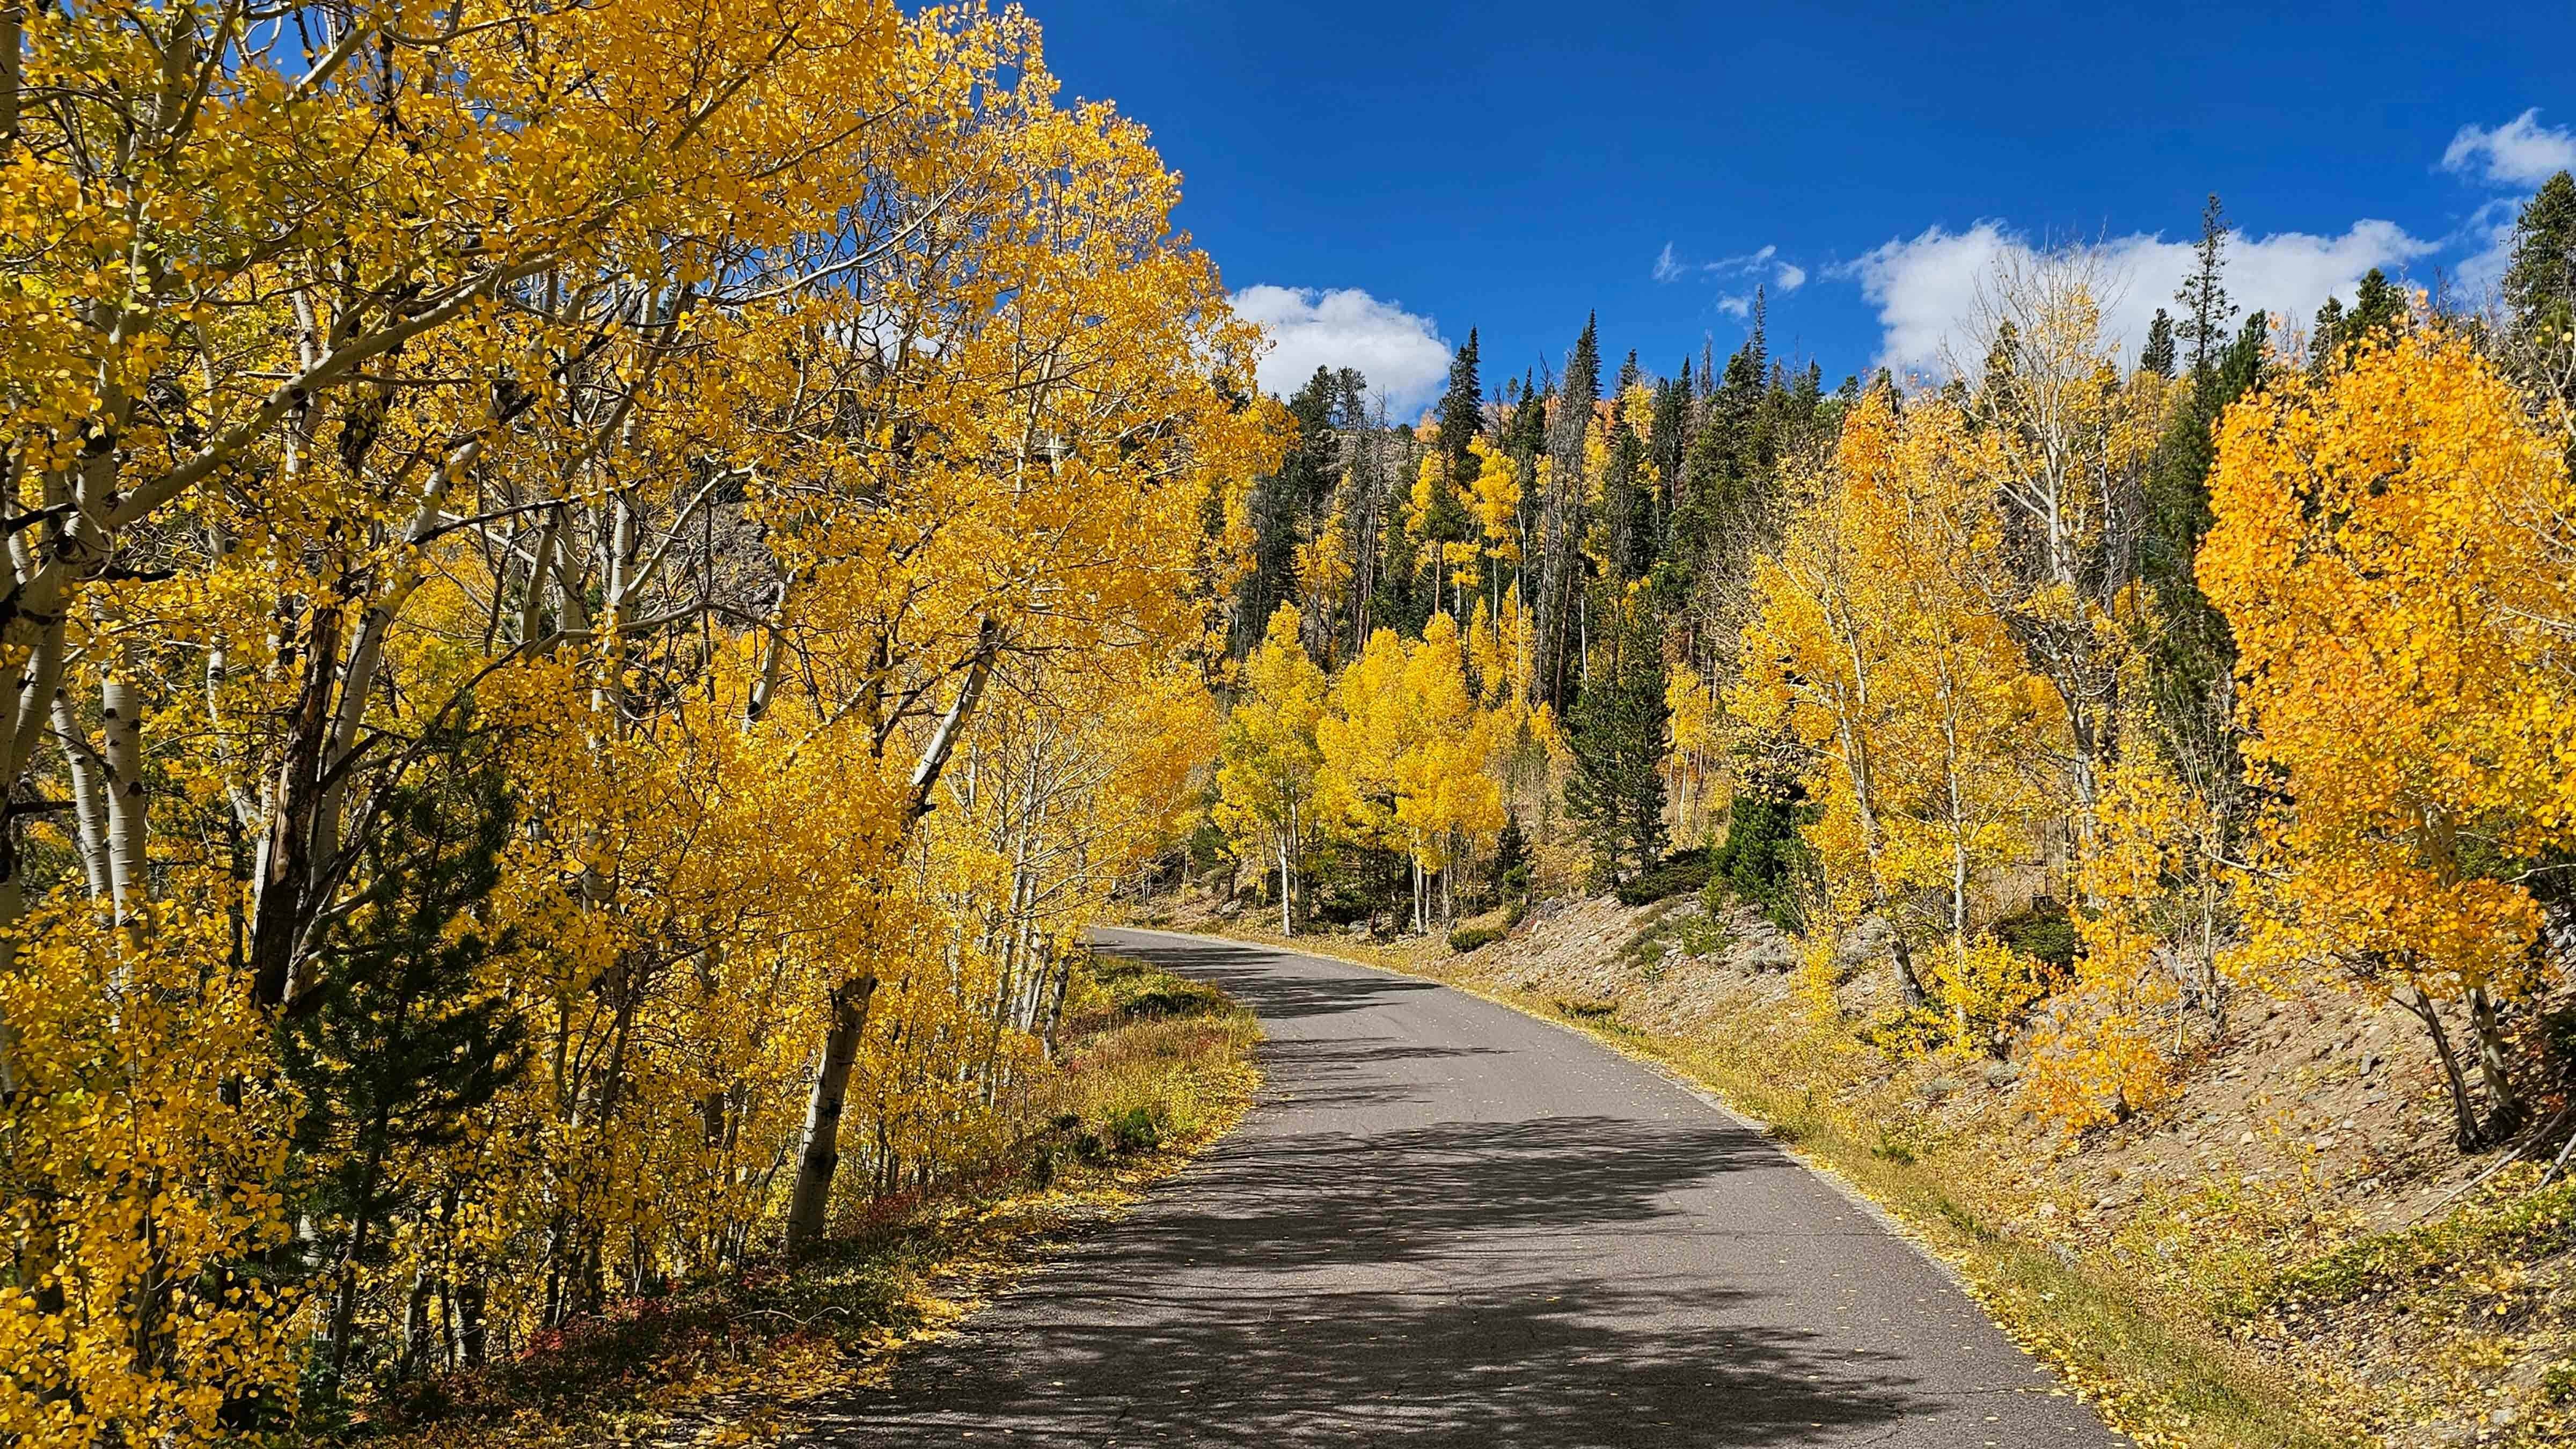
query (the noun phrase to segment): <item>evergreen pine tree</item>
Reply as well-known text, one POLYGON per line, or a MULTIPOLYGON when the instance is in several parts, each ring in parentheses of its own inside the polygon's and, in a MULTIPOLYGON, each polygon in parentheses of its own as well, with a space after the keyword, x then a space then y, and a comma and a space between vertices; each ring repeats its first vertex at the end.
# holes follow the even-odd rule
POLYGON ((487 745, 457 732, 436 749, 446 769, 427 769, 389 794, 376 825, 361 836, 359 875, 366 883, 321 954, 317 979, 286 1007, 280 1053, 307 1106, 294 1134, 298 1161, 330 1161, 332 1169, 310 1182, 300 1212, 322 1229, 330 1260, 312 1265, 331 1278, 326 1393, 335 1393, 349 1366, 359 1264, 381 1257, 386 1215, 399 1199, 395 1179, 407 1157, 456 1140, 471 1113, 491 1101, 518 1073, 526 1029, 506 998, 484 991, 479 972, 485 962, 515 948, 512 940, 476 929, 474 914, 498 883, 511 823, 507 778, 487 745))
POLYGON ((1568 744, 1576 765, 1565 784, 1566 809, 1591 844, 1595 877, 1613 886, 1655 866, 1665 848, 1663 761, 1667 728, 1666 675, 1659 624, 1641 591, 1624 592, 1605 587, 1597 591, 1592 610, 1594 634, 1592 675, 1568 714, 1568 744))
POLYGON ((2146 481, 2147 528, 2140 559, 2141 572, 2156 598, 2162 625, 2147 639, 2150 682, 2158 722, 2172 754, 2208 781, 2222 815, 2232 818, 2239 774, 2233 725, 2234 640, 2225 619, 2201 593, 2193 571, 2199 544, 2212 523, 2207 480, 2215 461, 2215 428, 2227 405, 2260 387, 2269 337, 2268 320, 2260 313, 2248 318, 2232 344, 2206 369, 2196 371, 2187 395, 2152 457, 2146 481))
POLYGON ((2311 370, 2320 375, 2346 361, 2353 350, 2375 336, 2384 336, 2402 328, 2407 320, 2406 296, 2377 268, 2372 268, 2358 281, 2354 303, 2347 309, 2340 300, 2331 296, 2320 306, 2308 343, 2311 370))
MULTIPOLYGON (((2518 214, 2511 261, 2501 283, 2516 368, 2534 384, 2556 396, 2561 405, 2576 405, 2576 288, 2576 179, 2563 169, 2550 177, 2518 214)), ((2576 438, 2571 438, 2567 456, 2571 468, 2576 468, 2576 438)))
POLYGON ((1586 324, 1568 355, 1566 370, 1558 388, 1560 412, 1551 442, 1552 450, 1562 455, 1570 450, 1579 457, 1585 433, 1593 417, 1593 409, 1600 397, 1600 361, 1596 313, 1588 315, 1586 324))
POLYGON ((2346 329, 2345 311, 2339 298, 2329 295, 2320 306, 2310 329, 2309 354, 2313 369, 2321 373, 2325 370, 2329 359, 2339 351, 2341 339, 2346 329))
POLYGON ((1513 906, 1515 921, 1529 893, 1532 870, 1528 839, 1520 824, 1518 811, 1508 811, 1489 866, 1489 881, 1494 892, 1505 903, 1513 906))
POLYGON ((1758 328, 1724 366, 1723 381, 1710 399, 1705 419, 1685 458, 1667 547, 1686 589, 1710 580, 1730 581, 1759 539, 1756 518, 1767 483, 1770 441, 1761 368, 1762 336, 1758 328))
POLYGON ((1338 472, 1340 446, 1334 424, 1343 384, 1330 370, 1321 367, 1288 401, 1287 410, 1298 432, 1277 473, 1255 480, 1248 505, 1254 536, 1252 567, 1239 584, 1228 620, 1229 649, 1238 659, 1257 646, 1268 619, 1280 604, 1298 596, 1295 560, 1297 548, 1312 537, 1331 498, 1338 472))
POLYGON ((1504 432, 1503 452, 1525 465, 1546 451, 1548 428, 1544 395, 1526 375, 1519 385, 1518 397, 1504 432))
POLYGON ((1657 552, 1655 500, 1646 480, 1647 448, 1623 417, 1612 425, 1602 487, 1603 512, 1601 524, 1608 537, 1604 553, 1617 580, 1623 583, 1643 577, 1657 552))
POLYGON ((1653 551, 1660 554, 1687 446, 1692 411, 1690 365, 1686 359, 1679 379, 1658 384, 1649 422, 1648 455, 1659 481, 1654 496, 1653 551))
POLYGON ((1536 604, 1538 681, 1545 699, 1562 708, 1575 682, 1580 661, 1575 657, 1580 646, 1575 625, 1582 599, 1584 565, 1580 546, 1589 529, 1585 503, 1588 493, 1586 441, 1599 396, 1600 364, 1596 315, 1590 315, 1568 358, 1549 431, 1548 451, 1553 473, 1541 507, 1538 547, 1540 583, 1536 604))
POLYGON ((2151 321, 2146 340, 2139 354, 2139 369, 2167 378, 2175 376, 2177 348, 2172 319, 2164 308, 2158 308, 2151 321))
POLYGON ((2549 178, 2518 214, 2510 263, 2500 283, 2514 332, 2529 345, 2536 340, 2563 347, 2567 333, 2576 325, 2576 179, 2563 169, 2549 178))
POLYGON ((1475 480, 1478 464, 1469 442, 1481 433, 1483 425, 1483 402, 1479 371, 1479 345, 1477 333, 1472 327, 1469 338, 1455 353, 1438 414, 1440 448, 1447 461, 1447 474, 1452 485, 1463 490, 1475 480))
POLYGON ((2403 291, 2387 279, 2381 269, 2374 267, 2365 273, 2356 286, 2356 298, 2347 322, 2343 340, 2348 345, 2358 343, 2377 333, 2393 331, 2403 327, 2408 317, 2407 300, 2403 291))
POLYGON ((2205 206, 2195 268, 2175 295, 2183 311, 2192 369, 2195 376, 2215 366, 2228 341, 2228 328, 2239 309, 2230 299, 2223 284, 2224 251, 2229 231, 2218 195, 2210 193, 2205 206))

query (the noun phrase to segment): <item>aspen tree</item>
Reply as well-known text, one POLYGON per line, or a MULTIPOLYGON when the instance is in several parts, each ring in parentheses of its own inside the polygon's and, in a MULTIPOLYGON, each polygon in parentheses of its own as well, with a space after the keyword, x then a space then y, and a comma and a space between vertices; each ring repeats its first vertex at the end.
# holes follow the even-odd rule
POLYGON ((2236 633, 2248 774, 2276 800, 2259 821, 2253 868, 2243 886, 2251 935, 2232 959, 2253 977, 2319 962, 2368 995, 2397 1000, 2421 1020, 2443 1064, 2460 1140, 2474 1144, 2509 1126, 2522 1110, 2501 1043, 2500 1011, 2532 982, 2541 912, 2527 885, 2532 865, 2569 845, 2565 762, 2572 729, 2562 623, 2576 615, 2559 549, 2575 501, 2559 439, 2533 422, 2513 388, 2461 338, 2427 327, 2360 350, 2320 378, 2291 377, 2225 414, 2211 496, 2217 521, 2199 558, 2199 581, 2236 633), (2450 1003, 2465 1007, 2489 1113, 2481 1121, 2443 1015, 2450 1003))
POLYGON ((1228 717, 1216 777, 1218 800, 1215 818, 1241 839, 1262 841, 1278 872, 1282 933, 1296 934, 1297 861, 1318 824, 1314 805, 1320 761, 1315 730, 1327 704, 1327 682, 1323 672, 1304 652, 1300 615, 1285 604, 1272 617, 1264 643, 1245 664, 1244 691, 1228 717))

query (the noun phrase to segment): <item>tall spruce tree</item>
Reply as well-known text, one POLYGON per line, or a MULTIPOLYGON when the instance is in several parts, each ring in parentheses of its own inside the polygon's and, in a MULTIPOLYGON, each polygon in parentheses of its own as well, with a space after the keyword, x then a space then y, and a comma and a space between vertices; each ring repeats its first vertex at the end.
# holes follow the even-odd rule
POLYGON ((459 1138, 469 1117, 518 1076, 526 1029, 506 998, 484 988, 484 963, 515 948, 510 938, 477 928, 476 913, 499 882, 512 819, 507 778, 489 744, 459 729, 433 743, 437 764, 389 792, 374 828, 361 835, 359 876, 366 883, 321 953, 317 979, 286 1007, 281 1056, 307 1105, 294 1136, 297 1160, 333 1164, 308 1183, 299 1211, 318 1231, 313 1244, 328 1256, 310 1265, 328 1285, 324 1395, 334 1395, 349 1372, 360 1265, 384 1256, 397 1176, 411 1157, 459 1138))
POLYGON ((1341 445, 1334 424, 1343 389, 1341 380, 1327 368, 1320 367, 1288 401, 1287 410, 1296 427, 1296 439, 1274 474, 1255 480, 1248 507, 1254 533, 1252 567, 1239 584, 1228 618, 1228 647, 1235 657, 1245 657, 1256 645, 1278 605, 1297 598, 1296 551, 1316 533, 1335 486, 1341 445))
POLYGON ((1758 516, 1763 506, 1774 442, 1763 370, 1765 341, 1758 327, 1726 362, 1721 383, 1711 396, 1683 464, 1667 548, 1682 589, 1693 590, 1711 584, 1725 588, 1759 544, 1758 516))
POLYGON ((1565 782, 1566 809, 1590 843, 1594 873, 1603 884, 1618 885, 1659 862, 1665 847, 1663 763, 1668 721, 1661 624, 1642 590, 1622 590, 1606 584, 1597 589, 1591 612, 1594 628, 1592 674, 1568 715, 1568 745, 1576 766, 1565 782))
POLYGON ((2518 213, 2510 262, 2499 287, 2515 334, 2527 343, 2545 340, 2561 347, 2576 324, 2576 179, 2563 169, 2550 177, 2518 213))
POLYGON ((1479 342, 1476 330, 1471 328, 1469 339, 1456 350, 1438 412, 1440 449, 1446 461, 1448 477, 1453 486, 1462 490, 1473 483, 1478 463, 1469 444, 1483 429, 1483 400, 1479 372, 1479 342))
MULTIPOLYGON (((2518 214, 2510 264, 2501 281, 2514 366, 2534 386, 2554 395, 2563 406, 2576 407, 2576 179, 2563 169, 2550 177, 2518 214)), ((2576 438, 2570 438, 2568 465, 2576 469, 2576 438)))
POLYGON ((2195 266, 2175 296, 2182 313, 2192 372, 2197 375, 2215 367, 2227 344, 2230 326, 2238 311, 2223 284, 2224 256, 2229 229, 2218 194, 2210 193, 2205 204, 2195 266))
POLYGON ((2235 645, 2225 617, 2203 596, 2194 573, 2198 545, 2212 524, 2208 480, 2216 457, 2216 425, 2228 405, 2261 387, 2269 340, 2268 320, 2260 313, 2248 318, 2231 345, 2206 368, 2195 371, 2186 396, 2150 460, 2146 486, 2146 530, 2139 567, 2156 600, 2162 624, 2146 639, 2149 680, 2158 726, 2175 761, 2202 781, 2225 825, 2239 824, 2240 773, 2233 721, 2235 645))
POLYGON ((1655 500, 1647 475, 1647 447, 1623 416, 1612 424, 1602 483, 1603 516, 1599 522, 1606 546, 1602 549, 1613 577, 1623 584, 1643 577, 1654 561, 1658 546, 1655 500))
POLYGON ((2139 366, 2141 370, 2167 378, 2175 377, 2177 346, 2172 319, 2165 309, 2158 307, 2151 321, 2146 340, 2139 353, 2139 366))
POLYGON ((2319 309, 2309 346, 2312 368, 2321 374, 2345 361, 2353 351, 2375 336, 2392 333, 2403 327, 2407 317, 2406 300, 2401 290, 2388 280, 2380 269, 2373 267, 2359 280, 2353 305, 2348 308, 2331 295, 2319 309))
POLYGON ((1600 391, 1600 361, 1596 314, 1590 315, 1567 360, 1547 438, 1551 472, 1540 521, 1540 589, 1536 608, 1539 689, 1550 703, 1562 709, 1578 683, 1583 663, 1578 625, 1584 597, 1584 558, 1581 547, 1589 526, 1585 501, 1589 493, 1587 441, 1600 391))

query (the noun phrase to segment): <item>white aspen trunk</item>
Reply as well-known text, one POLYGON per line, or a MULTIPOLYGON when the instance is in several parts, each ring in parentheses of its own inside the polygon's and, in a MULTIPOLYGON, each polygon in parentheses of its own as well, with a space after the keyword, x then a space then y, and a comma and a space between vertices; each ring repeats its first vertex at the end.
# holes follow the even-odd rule
POLYGON ((826 1223, 829 1191, 838 1159, 838 1136, 849 1076, 866 1025, 867 1011, 877 983, 873 977, 862 977, 835 990, 831 997, 832 1022, 826 1033, 823 1055, 809 1102, 802 1152, 786 1225, 787 1246, 791 1255, 819 1241, 826 1223))
POLYGON ((5 744, 7 761, 13 776, 33 759, 51 723, 62 683, 64 637, 59 623, 41 632, 25 669, 13 705, 5 744))
POLYGON ((111 900, 113 889, 107 854, 104 769, 89 741, 78 728, 68 697, 58 689, 51 710, 55 732, 67 762, 72 794, 72 834, 92 900, 111 900))
POLYGON ((2482 1080, 2488 1094, 2491 1123, 2507 1128, 2520 1122, 2525 1108, 2512 1082, 2494 999, 2483 986, 2471 987, 2467 993, 2482 1080))
POLYGON ((764 717, 772 703, 783 667, 786 645, 784 622, 789 586, 781 585, 778 607, 774 610, 761 658, 761 666, 745 704, 745 725, 751 725, 764 717))
POLYGON ((549 511, 534 551, 526 588, 521 601, 517 624, 517 643, 524 649, 538 638, 543 619, 542 606, 565 521, 565 509, 558 507, 549 511))
MULTIPOLYGON (((1945 753, 1945 783, 1951 828, 1951 932, 1955 983, 1965 985, 1968 954, 1968 889, 1970 873, 1969 834, 1962 788, 1960 751, 1956 713, 1957 691, 1945 668, 1943 675, 1942 724, 1945 753)), ((1967 1027, 1964 993, 1953 1002, 1954 1025, 1964 1039, 1967 1027)))
POLYGON ((1290 857, 1287 833, 1282 832, 1278 842, 1278 856, 1280 887, 1280 904, 1283 935, 1294 936, 1294 928, 1291 906, 1290 857))
POLYGON ((139 692, 121 670, 110 674, 102 684, 103 739, 107 789, 108 861, 111 894, 118 921, 131 924, 139 917, 147 889, 147 798, 142 777, 139 692))
POLYGON ((339 852, 341 818, 348 791, 343 768, 356 748, 373 682, 381 666, 384 641, 400 609, 418 586, 419 577, 414 574, 389 592, 367 611, 343 667, 339 695, 322 764, 325 783, 317 808, 313 836, 315 861, 328 875, 339 852))
POLYGON ((1873 893, 1890 932, 1891 952, 1897 967, 1904 1001, 1912 1008, 1924 1005, 1927 998, 1912 962, 1911 953, 1878 867, 1884 844, 1874 808, 1874 784, 1866 742, 1851 721, 1854 710, 1867 708, 1867 670, 1856 635, 1846 626, 1838 629, 1850 654, 1854 673, 1854 699, 1841 701, 1842 707, 1836 711, 1847 771, 1853 781, 1855 809, 1870 870, 1873 893))

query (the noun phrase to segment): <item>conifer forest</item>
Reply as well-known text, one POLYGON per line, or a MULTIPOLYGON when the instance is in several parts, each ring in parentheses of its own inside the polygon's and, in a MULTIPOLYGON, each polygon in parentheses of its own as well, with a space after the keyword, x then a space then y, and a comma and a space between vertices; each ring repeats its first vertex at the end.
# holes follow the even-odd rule
POLYGON ((0 474, 9 557, 0 653, 0 1446, 635 1442, 605 1406, 882 1363, 940 1316, 938 1265, 1058 1232, 1068 1202, 1123 1204, 1261 1104, 1253 1012, 1211 985, 1093 951, 1094 928, 1144 922, 1454 979, 1667 1061, 1763 1119, 1910 1223, 1900 1171, 1960 1162, 1961 1272, 2019 1340, 2141 1444, 2563 1443, 2576 1411, 2576 179, 2556 171, 2512 216, 2509 267, 2481 291, 2376 270, 2308 316, 2245 305, 2222 199, 2190 218, 2196 264, 2138 337, 2106 320, 2127 281, 2095 246, 2038 247, 1992 268, 1946 367, 1908 373, 1777 345, 1758 293, 1737 339, 1656 357, 1570 314, 1545 365, 1500 365, 1469 330, 1431 404, 1400 412, 1362 367, 1327 365, 1275 396, 1255 379, 1269 342, 1174 216, 1181 182, 1137 119, 1060 83, 1019 10, 858 0, 6 4, 0 11, 0 474), (2253 1179, 2208 1160, 2142 1189, 2032 1187, 2186 1130, 2229 1147, 2203 1098, 2281 1024, 2339 1016, 2414 1075, 2298 1140, 2415 1132, 2358 1188, 2317 1149, 2253 1179), (1997 1243, 2187 1345, 2012 1307, 1997 1243), (1723 979, 1765 1004, 1636 1022, 1723 979))

